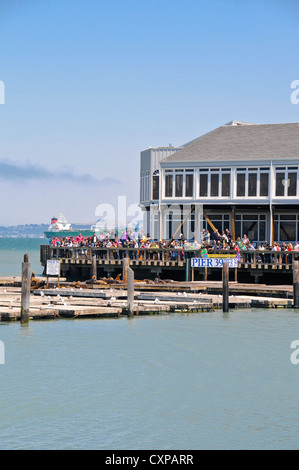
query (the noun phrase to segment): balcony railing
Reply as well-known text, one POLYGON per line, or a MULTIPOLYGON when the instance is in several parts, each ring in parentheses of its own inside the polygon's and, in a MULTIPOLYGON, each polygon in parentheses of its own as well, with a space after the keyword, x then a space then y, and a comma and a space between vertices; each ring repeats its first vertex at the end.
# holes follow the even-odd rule
MULTIPOLYGON (((94 254, 98 264, 122 264, 123 258, 129 258, 131 264, 146 265, 169 265, 184 266, 186 263, 186 259, 197 258, 201 257, 201 250, 189 250, 169 248, 119 248, 77 247, 56 247, 48 245, 41 245, 41 261, 45 266, 47 259, 60 259, 66 263, 91 263, 94 254)), ((292 268, 293 261, 299 259, 299 251, 266 251, 262 250, 246 251, 241 250, 239 254, 239 260, 238 267, 248 269, 268 269, 272 267, 275 269, 288 269, 292 268)), ((237 254, 237 251, 219 250, 212 250, 207 254, 215 256, 224 257, 228 255, 232 256, 237 254)))

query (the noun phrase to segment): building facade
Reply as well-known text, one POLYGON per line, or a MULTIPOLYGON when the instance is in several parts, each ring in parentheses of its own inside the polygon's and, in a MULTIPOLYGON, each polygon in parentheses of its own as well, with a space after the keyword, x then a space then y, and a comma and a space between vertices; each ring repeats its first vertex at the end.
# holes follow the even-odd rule
POLYGON ((144 210, 146 230, 153 239, 163 239, 178 238, 182 231, 187 239, 200 241, 203 228, 212 231, 215 226, 220 233, 228 227, 234 239, 247 235, 251 241, 257 243, 265 241, 294 242, 299 240, 299 123, 273 124, 254 124, 232 121, 180 147, 172 148, 150 149, 141 153, 141 182, 140 207, 144 210))

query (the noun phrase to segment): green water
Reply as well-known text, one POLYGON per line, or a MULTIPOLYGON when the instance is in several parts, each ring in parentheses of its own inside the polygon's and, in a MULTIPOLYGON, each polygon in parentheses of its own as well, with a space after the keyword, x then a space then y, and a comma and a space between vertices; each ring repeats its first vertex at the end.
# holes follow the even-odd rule
POLYGON ((49 243, 48 239, 36 238, 0 238, 0 276, 21 276, 21 268, 25 253, 29 253, 29 259, 31 263, 32 271, 37 275, 42 275, 42 267, 40 263, 40 245, 49 243))

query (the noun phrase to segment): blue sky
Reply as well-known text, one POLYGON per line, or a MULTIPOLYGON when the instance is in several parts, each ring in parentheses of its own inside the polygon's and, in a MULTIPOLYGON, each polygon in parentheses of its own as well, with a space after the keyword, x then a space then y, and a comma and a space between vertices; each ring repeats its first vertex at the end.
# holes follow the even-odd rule
POLYGON ((298 31, 299 5, 297 1, 169 0, 0 0, 0 79, 5 85, 5 104, 0 105, 0 225, 23 223, 48 223, 51 217, 63 212, 70 222, 96 222, 95 210, 98 204, 112 202, 115 206, 118 195, 125 195, 129 204, 139 202, 139 153, 150 146, 181 145, 231 120, 237 120, 260 123, 299 122, 299 106, 291 103, 291 82, 299 79, 298 60, 298 31))

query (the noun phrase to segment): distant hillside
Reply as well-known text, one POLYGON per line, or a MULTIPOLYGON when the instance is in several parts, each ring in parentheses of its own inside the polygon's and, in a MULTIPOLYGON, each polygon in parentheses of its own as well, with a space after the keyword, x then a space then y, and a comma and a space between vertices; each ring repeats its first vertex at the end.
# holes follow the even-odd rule
POLYGON ((12 237, 19 238, 36 238, 43 237, 44 231, 46 231, 49 225, 43 224, 24 224, 26 225, 6 226, 0 226, 0 238, 8 238, 12 237))

